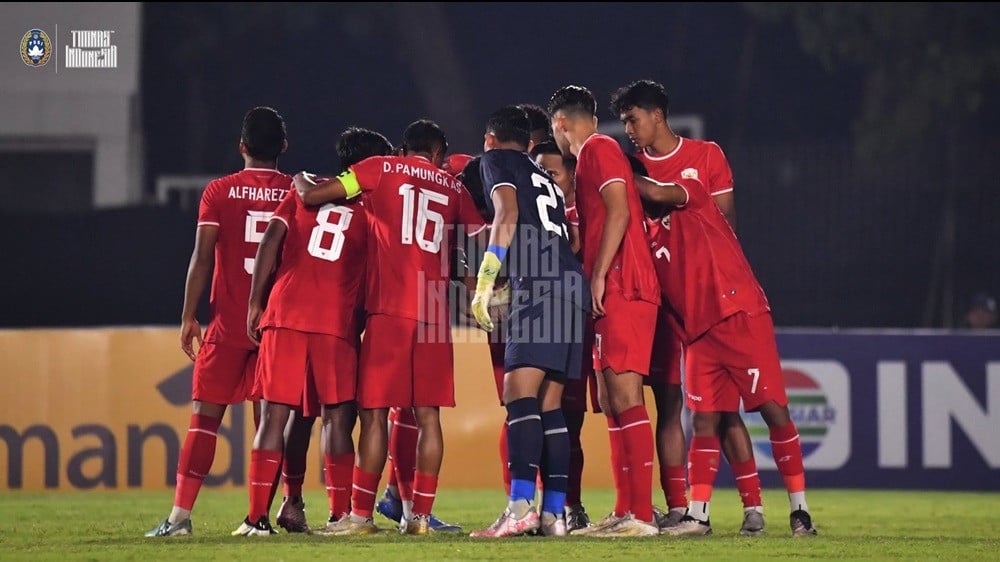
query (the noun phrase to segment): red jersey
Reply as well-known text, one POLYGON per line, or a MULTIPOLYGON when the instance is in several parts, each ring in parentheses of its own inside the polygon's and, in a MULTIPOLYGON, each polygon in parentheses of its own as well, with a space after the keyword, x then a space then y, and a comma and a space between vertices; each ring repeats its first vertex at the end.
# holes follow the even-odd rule
POLYGON ((693 179, 677 179, 688 194, 688 201, 659 220, 646 219, 651 229, 651 244, 659 278, 664 290, 672 323, 685 344, 689 344, 719 322, 741 310, 752 315, 770 310, 766 297, 750 266, 732 229, 701 183, 693 179))
POLYGON ((734 184, 732 172, 727 160, 720 147, 714 142, 679 137, 677 146, 671 153, 661 156, 652 156, 645 150, 639 151, 636 155, 646 167, 651 178, 663 182, 671 182, 679 178, 699 180, 712 196, 732 191, 734 184))
POLYGON ((246 168, 242 171, 211 181, 202 193, 197 226, 210 225, 218 227, 213 278, 210 298, 211 318, 203 341, 250 349, 255 348, 246 333, 250 287, 257 248, 272 214, 291 186, 291 177, 273 169, 246 168))
POLYGON ((292 189, 278 207, 271 219, 284 223, 287 229, 275 279, 260 326, 287 328, 305 332, 333 335, 352 342, 359 336, 358 319, 362 301, 366 267, 368 228, 366 212, 359 200, 339 204, 329 203, 316 207, 306 207, 296 191, 292 189))
POLYGON ((450 250, 455 230, 461 228, 470 237, 487 228, 469 193, 460 182, 448 173, 437 168, 425 158, 417 156, 375 156, 359 162, 350 168, 361 187, 373 236, 369 243, 366 309, 370 314, 385 314, 439 325, 450 321, 447 309, 447 291, 450 267, 450 250))
POLYGON ((614 257, 607 278, 622 288, 624 297, 628 300, 641 300, 655 304, 660 304, 660 290, 648 245, 643 209, 631 168, 617 141, 603 134, 594 134, 585 141, 579 151, 576 169, 576 210, 578 214, 582 241, 583 266, 586 277, 591 278, 600 246, 606 214, 606 210, 601 192, 604 187, 613 182, 619 181, 625 183, 630 215, 630 220, 621 245, 614 257))

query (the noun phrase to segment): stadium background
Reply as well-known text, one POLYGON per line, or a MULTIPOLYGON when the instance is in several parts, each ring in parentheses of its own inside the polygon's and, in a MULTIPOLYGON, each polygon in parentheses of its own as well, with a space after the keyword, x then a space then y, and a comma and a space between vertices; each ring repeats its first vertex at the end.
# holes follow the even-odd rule
MULTIPOLYGON (((544 104, 552 90, 570 82, 589 86, 604 106, 613 88, 639 78, 650 77, 668 86, 674 123, 689 124, 683 132, 719 141, 735 173, 740 239, 772 303, 784 359, 807 400, 801 416, 818 416, 807 466, 822 486, 999 489, 1000 485, 1000 348, 997 332, 956 332, 974 291, 1000 292, 1000 191, 997 187, 999 36, 996 6, 934 3, 905 7, 742 4, 423 4, 234 5, 50 3, 0 6, 0 33, 11 47, 0 58, 0 213, 7 233, 0 293, 8 297, 0 318, 0 442, 0 489, 171 487, 171 444, 189 416, 183 384, 187 360, 176 347, 176 323, 202 179, 238 169, 238 125, 245 110, 260 103, 277 107, 289 123, 290 149, 279 165, 286 170, 333 171, 336 133, 353 123, 383 131, 394 141, 407 122, 428 115, 445 126, 455 152, 478 153, 484 117, 499 105, 516 101, 544 104), (32 28, 42 28, 63 45, 72 29, 115 30, 118 69, 60 69, 58 58, 39 68, 26 67, 12 47, 32 28)), ((496 434, 500 420, 480 334, 462 331, 475 341, 458 345, 459 407, 446 415, 447 449, 442 486, 496 486, 496 434)), ((603 422, 590 417, 585 427, 588 486, 609 483, 603 422)), ((615 119, 602 112, 601 123, 614 133, 615 119)), ((215 474, 226 471, 223 442, 215 474)))

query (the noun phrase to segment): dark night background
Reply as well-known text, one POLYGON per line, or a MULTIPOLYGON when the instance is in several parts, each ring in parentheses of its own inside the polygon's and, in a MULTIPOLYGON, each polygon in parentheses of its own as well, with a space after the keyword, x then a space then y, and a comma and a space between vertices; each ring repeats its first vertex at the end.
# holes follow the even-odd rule
MULTIPOLYGON (((616 121, 606 110, 612 90, 635 79, 652 78, 667 86, 673 115, 697 114, 705 121, 705 137, 721 144, 735 173, 739 238, 769 298, 778 326, 951 327, 958 324, 973 292, 1000 292, 998 153, 996 98, 1000 65, 1000 8, 989 4, 846 5, 726 3, 565 3, 297 4, 143 4, 141 110, 145 142, 145 190, 152 202, 155 178, 168 173, 221 175, 242 167, 237 145, 242 114, 255 105, 273 105, 287 120, 290 147, 278 165, 286 171, 336 169, 334 142, 341 129, 356 124, 378 130, 396 142, 405 126, 418 117, 433 117, 448 131, 454 152, 479 153, 485 116, 503 104, 529 102, 544 106, 554 89, 572 83, 588 86, 598 98, 603 124, 616 121)), ((38 216, 9 216, 8 227, 33 229, 32 246, 15 253, 6 294, 15 296, 0 325, 20 326, 176 323, 180 311, 184 276, 194 239, 195 211, 188 207, 150 205, 62 218, 84 235, 68 246, 58 231, 37 228, 38 216), (30 257, 42 246, 72 275, 53 275, 48 264, 30 257)))

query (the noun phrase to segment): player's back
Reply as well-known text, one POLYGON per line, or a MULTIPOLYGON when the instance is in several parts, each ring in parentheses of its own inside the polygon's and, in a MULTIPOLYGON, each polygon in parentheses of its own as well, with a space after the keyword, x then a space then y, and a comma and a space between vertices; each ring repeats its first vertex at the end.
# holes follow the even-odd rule
POLYGON ((294 190, 288 193, 272 218, 283 222, 287 228, 278 269, 261 325, 288 328, 305 332, 329 334, 351 341, 358 336, 357 312, 363 302, 368 236, 367 213, 360 200, 334 202, 308 208, 294 190))
POLYGON ((254 258, 260 241, 272 214, 291 186, 291 177, 275 169, 249 168, 214 180, 203 191, 199 213, 198 225, 213 225, 218 227, 213 278, 210 300, 211 306, 211 318, 204 341, 251 349, 253 345, 246 333, 246 321, 254 258))
POLYGON ((569 243, 564 194, 554 180, 525 152, 507 149, 493 149, 482 156, 481 169, 485 194, 492 208, 492 193, 495 188, 508 184, 514 187, 517 204, 517 228, 505 263, 507 274, 512 281, 512 288, 532 291, 532 296, 549 296, 574 302, 582 308, 588 308, 590 299, 589 286, 584 281, 582 268, 569 243))
POLYGON ((459 181, 421 156, 380 156, 366 159, 352 167, 363 193, 373 237, 369 244, 369 275, 365 308, 372 314, 385 314, 432 323, 448 322, 448 313, 440 308, 447 303, 428 296, 447 293, 449 271, 450 249, 457 225, 475 225, 475 229, 483 227, 482 220, 475 209, 470 196, 459 181), (427 309, 432 302, 436 310, 427 309))
POLYGON ((601 192, 607 185, 619 181, 624 183, 630 217, 621 245, 613 260, 608 275, 610 289, 614 283, 619 283, 625 298, 629 300, 641 300, 655 304, 660 304, 660 291, 649 250, 642 204, 629 162, 615 139, 602 134, 594 134, 585 141, 579 151, 576 172, 576 200, 580 221, 584 270, 589 278, 592 273, 600 246, 607 215, 601 192))
POLYGON ((639 150, 636 155, 648 170, 650 177, 658 181, 670 182, 678 178, 699 180, 712 196, 732 191, 734 185, 732 172, 727 160, 719 145, 715 142, 682 137, 678 137, 678 144, 674 150, 662 156, 653 156, 646 150, 639 150))
POLYGON ((688 343, 728 316, 740 311, 753 315, 770 310, 767 299, 731 227, 699 181, 692 179, 679 179, 675 181, 688 192, 688 202, 684 207, 672 211, 659 221, 651 221, 651 244, 666 295, 683 339, 688 343))

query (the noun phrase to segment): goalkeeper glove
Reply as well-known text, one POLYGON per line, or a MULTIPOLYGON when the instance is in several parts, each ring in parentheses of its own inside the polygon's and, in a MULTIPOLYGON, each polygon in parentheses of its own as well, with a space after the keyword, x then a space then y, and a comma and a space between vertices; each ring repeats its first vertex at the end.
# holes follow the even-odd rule
POLYGON ((489 307, 495 281, 499 273, 506 250, 500 246, 490 245, 485 253, 477 278, 477 285, 474 297, 471 304, 472 313, 479 326, 485 331, 490 332, 495 328, 489 314, 489 307))

